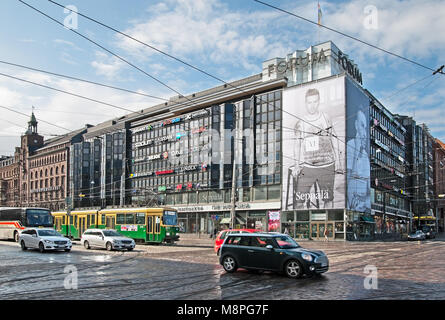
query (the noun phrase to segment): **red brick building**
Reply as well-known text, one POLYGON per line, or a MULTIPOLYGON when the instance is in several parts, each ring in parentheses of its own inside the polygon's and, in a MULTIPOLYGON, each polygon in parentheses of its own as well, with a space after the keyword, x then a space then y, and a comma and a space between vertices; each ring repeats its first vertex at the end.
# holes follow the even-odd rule
POLYGON ((27 130, 21 138, 21 146, 16 148, 14 157, 0 157, 0 206, 17 206, 44 207, 54 211, 64 209, 65 207, 65 199, 68 193, 68 183, 67 179, 68 175, 69 153, 71 143, 80 141, 82 133, 87 129, 82 129, 44 141, 43 136, 39 135, 37 131, 37 121, 33 112, 27 128, 27 130))
POLYGON ((19 190, 20 182, 18 160, 19 156, 20 148, 17 148, 14 156, 1 156, 0 159, 0 206, 18 206, 20 203, 19 194, 19 190))

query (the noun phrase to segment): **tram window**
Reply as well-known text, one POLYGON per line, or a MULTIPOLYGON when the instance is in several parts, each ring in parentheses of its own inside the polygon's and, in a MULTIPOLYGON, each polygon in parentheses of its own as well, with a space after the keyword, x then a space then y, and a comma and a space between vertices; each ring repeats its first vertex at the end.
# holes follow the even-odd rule
POLYGON ((125 214, 117 214, 116 217, 116 224, 125 224, 125 214))
POLYGON ((152 231, 152 221, 153 217, 147 217, 147 232, 151 233, 152 231))
POLYGON ((125 223, 128 224, 135 224, 135 214, 126 214, 126 216, 125 223))
POLYGON ((137 213, 136 216, 136 224, 145 224, 145 214, 143 213, 137 213))
POLYGON ((87 229, 91 224, 91 218, 90 217, 92 216, 88 215, 87 216, 87 229))

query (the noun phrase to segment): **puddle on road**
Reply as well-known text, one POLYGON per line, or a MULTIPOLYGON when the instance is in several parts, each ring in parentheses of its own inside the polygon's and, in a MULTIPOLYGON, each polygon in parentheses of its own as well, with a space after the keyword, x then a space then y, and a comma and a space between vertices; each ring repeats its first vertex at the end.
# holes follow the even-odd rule
POLYGON ((110 255, 96 255, 98 256, 88 257, 82 257, 82 260, 86 261, 99 262, 107 262, 111 260, 112 258, 112 256, 110 255))

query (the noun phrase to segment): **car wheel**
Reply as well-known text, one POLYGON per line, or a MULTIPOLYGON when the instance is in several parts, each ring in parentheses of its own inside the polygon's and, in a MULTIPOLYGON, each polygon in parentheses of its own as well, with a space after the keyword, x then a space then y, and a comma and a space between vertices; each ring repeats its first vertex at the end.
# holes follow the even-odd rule
POLYGON ((22 240, 20 244, 21 244, 21 248, 23 251, 27 250, 27 248, 24 241, 22 240))
POLYGON ((84 241, 84 245, 85 249, 90 249, 91 248, 88 241, 84 241))
POLYGON ((225 256, 223 260, 223 267, 226 272, 231 273, 235 272, 237 269, 237 264, 235 259, 231 256, 225 256))
POLYGON ((291 260, 287 262, 286 263, 284 267, 284 271, 287 277, 295 279, 300 278, 303 274, 303 268, 301 264, 301 263, 296 260, 291 260))
POLYGON ((45 250, 44 246, 42 242, 40 242, 39 245, 39 250, 42 254, 45 250))
POLYGON ((113 249, 113 247, 111 242, 107 242, 106 247, 106 248, 108 251, 112 251, 113 249))

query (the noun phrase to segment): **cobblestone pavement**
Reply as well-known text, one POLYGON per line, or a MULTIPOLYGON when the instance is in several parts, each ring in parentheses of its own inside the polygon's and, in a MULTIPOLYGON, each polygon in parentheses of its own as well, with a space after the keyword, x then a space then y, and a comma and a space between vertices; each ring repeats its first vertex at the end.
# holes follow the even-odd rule
POLYGON ((204 300, 221 299, 236 300, 251 299, 268 300, 337 299, 445 299, 445 241, 367 243, 335 242, 301 242, 302 247, 326 251, 330 261, 330 270, 322 276, 292 280, 274 273, 253 274, 241 269, 233 274, 227 274, 220 265, 209 240, 199 241, 188 240, 173 246, 156 246, 138 245, 133 252, 110 252, 98 249, 87 250, 77 244, 70 253, 60 252, 49 252, 42 254, 35 250, 21 251, 17 243, 5 241, 0 241, 0 299, 141 299, 172 300, 183 299, 204 300), (364 283, 368 274, 363 271, 368 264, 377 267, 378 277, 377 289, 365 289, 364 283))

